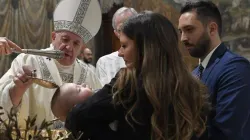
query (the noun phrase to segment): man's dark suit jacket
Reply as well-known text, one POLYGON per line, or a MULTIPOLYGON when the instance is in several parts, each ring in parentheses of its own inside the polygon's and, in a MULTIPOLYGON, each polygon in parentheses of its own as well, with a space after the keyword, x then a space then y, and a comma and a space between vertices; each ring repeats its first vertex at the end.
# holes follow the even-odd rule
MULTIPOLYGON (((208 120, 208 134, 209 140, 250 140, 250 66, 249 61, 244 58, 229 51, 226 46, 222 42, 214 52, 211 57, 206 68, 204 70, 202 76, 202 82, 207 86, 209 90, 213 108, 208 120)), ((196 75, 198 71, 197 67, 193 72, 194 75, 196 75)))

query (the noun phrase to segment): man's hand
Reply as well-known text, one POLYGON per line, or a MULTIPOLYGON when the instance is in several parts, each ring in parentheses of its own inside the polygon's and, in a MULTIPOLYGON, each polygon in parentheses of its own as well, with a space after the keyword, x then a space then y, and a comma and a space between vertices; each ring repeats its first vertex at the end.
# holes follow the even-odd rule
POLYGON ((12 53, 13 52, 12 49, 14 49, 16 51, 20 52, 22 51, 21 48, 14 43, 10 40, 9 40, 5 37, 0 37, 0 55, 8 55, 12 53))
POLYGON ((21 70, 20 69, 14 77, 13 80, 15 84, 10 90, 10 95, 12 102, 14 106, 18 106, 21 100, 23 95, 27 89, 31 86, 33 82, 32 83, 32 78, 31 78, 34 73, 33 74, 34 70, 29 66, 23 66, 21 70))

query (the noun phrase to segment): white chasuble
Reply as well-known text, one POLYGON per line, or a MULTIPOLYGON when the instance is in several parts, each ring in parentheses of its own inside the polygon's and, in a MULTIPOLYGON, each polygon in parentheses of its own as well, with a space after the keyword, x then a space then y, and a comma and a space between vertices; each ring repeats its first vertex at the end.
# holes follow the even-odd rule
MULTIPOLYGON (((66 82, 73 82, 79 84, 85 83, 89 85, 94 89, 98 89, 101 88, 101 84, 99 80, 92 71, 88 69, 87 65, 77 60, 72 67, 74 68, 69 68, 68 72, 61 72, 53 59, 48 58, 40 56, 29 55, 25 54, 19 54, 13 61, 10 68, 3 76, 0 80, 0 104, 4 109, 7 114, 13 106, 9 95, 9 91, 10 87, 14 86, 13 78, 18 72, 22 72, 22 65, 29 65, 36 70, 37 77, 46 80, 51 81, 55 83, 59 86, 66 82)), ((36 125, 40 126, 43 120, 50 121, 55 119, 50 107, 50 103, 56 89, 51 89, 45 88, 34 83, 31 87, 27 89, 23 96, 22 100, 20 104, 16 109, 18 110, 18 119, 20 128, 25 128, 25 120, 27 120, 28 116, 33 117, 37 115, 36 125)), ((5 114, 2 119, 8 119, 5 114)))

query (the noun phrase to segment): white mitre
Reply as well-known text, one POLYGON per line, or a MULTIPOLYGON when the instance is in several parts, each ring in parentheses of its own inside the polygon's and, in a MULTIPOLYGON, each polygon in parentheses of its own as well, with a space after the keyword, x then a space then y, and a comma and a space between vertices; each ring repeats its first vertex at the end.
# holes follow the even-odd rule
POLYGON ((102 20, 102 14, 100 6, 98 0, 61 0, 57 6, 54 12, 54 27, 55 31, 69 31, 74 33, 75 34, 80 36, 83 40, 85 44, 94 37, 97 33, 99 31, 102 20))

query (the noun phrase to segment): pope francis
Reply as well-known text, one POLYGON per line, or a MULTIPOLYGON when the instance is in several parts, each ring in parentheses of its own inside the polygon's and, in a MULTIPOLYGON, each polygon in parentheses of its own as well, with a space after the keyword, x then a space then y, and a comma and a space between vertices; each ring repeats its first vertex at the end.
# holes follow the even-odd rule
MULTIPOLYGON (((36 125, 40 125, 44 119, 49 122, 55 118, 50 108, 50 102, 56 89, 51 89, 45 88, 34 83, 30 77, 32 71, 36 73, 36 77, 56 83, 59 86, 65 83, 73 83, 80 84, 84 83, 91 86, 94 89, 102 88, 99 80, 86 64, 76 58, 80 51, 81 46, 86 43, 95 36, 99 29, 101 24, 101 9, 98 0, 62 0, 57 6, 54 12, 54 32, 52 32, 52 42, 47 50, 60 50, 64 52, 64 58, 56 60, 42 56, 38 56, 27 54, 19 54, 13 61, 10 68, 4 76, 0 80, 0 104, 4 109, 7 114, 12 107, 18 114, 19 127, 24 128, 25 126, 25 120, 28 116, 33 117, 37 115, 36 125)), ((1 119, 7 119, 7 115, 6 115, 1 119)), ((58 126, 54 125, 52 126, 56 127, 58 126)))

